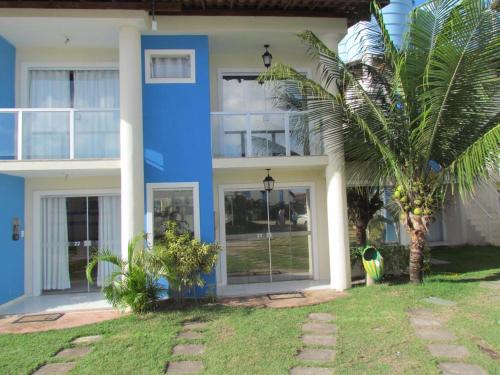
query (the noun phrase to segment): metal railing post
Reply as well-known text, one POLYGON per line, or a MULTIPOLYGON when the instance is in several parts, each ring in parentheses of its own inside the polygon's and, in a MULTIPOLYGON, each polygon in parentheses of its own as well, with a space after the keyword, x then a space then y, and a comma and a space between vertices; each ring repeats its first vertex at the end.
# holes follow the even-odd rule
POLYGON ((74 144, 75 146, 74 127, 74 121, 75 111, 71 109, 72 110, 69 110, 69 155, 70 160, 74 160, 75 156, 75 149, 74 144))
POLYGON ((284 122, 285 136, 285 140, 286 156, 291 156, 291 141, 290 126, 289 122, 290 118, 289 119, 290 114, 289 113, 285 113, 284 116, 284 122))
POLYGON ((250 113, 246 113, 246 157, 252 157, 253 153, 252 146, 252 140, 251 121, 251 115, 250 113))
POLYGON ((16 159, 18 160, 22 160, 22 156, 23 138, 23 113, 20 109, 18 112, 17 110, 17 152, 16 159))

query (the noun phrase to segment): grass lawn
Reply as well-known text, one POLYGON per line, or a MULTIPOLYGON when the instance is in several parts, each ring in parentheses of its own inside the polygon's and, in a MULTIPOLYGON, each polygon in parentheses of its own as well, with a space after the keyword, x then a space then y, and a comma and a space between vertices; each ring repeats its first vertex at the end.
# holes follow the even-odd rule
POLYGON ((71 374, 162 374, 166 362, 172 357, 171 350, 176 343, 175 335, 180 329, 182 320, 195 318, 209 321, 209 327, 205 335, 207 350, 203 356, 206 374, 288 374, 289 369, 296 364, 295 355, 300 346, 300 327, 310 312, 330 312, 337 315, 338 334, 337 355, 333 364, 336 374, 438 374, 437 359, 432 357, 425 348, 425 342, 415 337, 413 330, 408 321, 407 310, 412 307, 429 307, 447 320, 446 326, 456 334, 459 343, 467 347, 472 354, 466 362, 478 364, 491 374, 500 374, 500 361, 494 359, 480 349, 478 343, 500 353, 500 304, 498 291, 479 287, 480 280, 500 280, 500 248, 486 247, 436 248, 432 257, 451 261, 452 265, 436 266, 420 287, 403 284, 353 288, 348 297, 320 305, 293 309, 257 309, 204 306, 183 311, 172 311, 142 316, 129 316, 117 320, 79 328, 41 333, 17 335, 0 335, 0 374, 28 374, 42 364, 51 361, 50 357, 68 344, 74 337, 103 333, 104 338, 87 357, 80 359, 71 374), (456 301, 457 305, 452 308, 428 305, 421 300, 429 295, 456 301))

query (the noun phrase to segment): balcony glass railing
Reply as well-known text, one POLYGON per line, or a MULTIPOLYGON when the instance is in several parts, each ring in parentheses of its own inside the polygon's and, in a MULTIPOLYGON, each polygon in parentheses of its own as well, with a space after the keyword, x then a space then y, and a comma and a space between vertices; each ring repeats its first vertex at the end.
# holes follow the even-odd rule
POLYGON ((98 109, 94 110, 84 109, 31 109, 0 109, 0 160, 64 160, 87 159, 114 159, 120 157, 119 109, 98 109))
POLYGON ((319 137, 312 130, 306 113, 288 112, 248 113, 226 112, 213 112, 211 116, 212 136, 212 157, 218 158, 262 157, 277 156, 305 156, 322 155, 323 151, 319 137))

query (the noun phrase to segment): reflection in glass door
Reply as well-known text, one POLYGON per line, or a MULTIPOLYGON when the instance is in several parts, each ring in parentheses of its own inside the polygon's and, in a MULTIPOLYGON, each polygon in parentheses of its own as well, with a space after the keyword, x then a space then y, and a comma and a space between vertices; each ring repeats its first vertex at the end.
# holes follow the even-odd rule
POLYGON ((120 217, 119 196, 85 196, 83 197, 50 197, 42 198, 42 278, 44 291, 87 292, 100 290, 103 280, 114 270, 101 263, 94 270, 93 279, 98 281, 92 285, 88 283, 86 276, 86 268, 91 258, 98 248, 104 248, 120 255, 120 232, 119 223, 120 217))
POLYGON ((312 279, 312 252, 310 198, 310 192, 308 188, 295 188, 290 189, 273 190, 269 194, 269 223, 268 221, 266 203, 266 192, 257 190, 235 191, 226 191, 224 196, 225 202, 225 219, 227 276, 228 284, 237 284, 312 279), (268 223, 271 231, 268 236, 268 223))

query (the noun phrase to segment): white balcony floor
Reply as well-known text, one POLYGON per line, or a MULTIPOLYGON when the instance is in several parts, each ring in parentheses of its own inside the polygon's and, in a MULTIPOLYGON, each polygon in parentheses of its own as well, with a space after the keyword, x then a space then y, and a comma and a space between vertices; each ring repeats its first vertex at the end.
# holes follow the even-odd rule
POLYGON ((89 310, 94 310, 111 309, 112 307, 104 298, 101 292, 94 293, 79 293, 55 294, 36 296, 23 297, 9 303, 0 306, 0 315, 25 314, 29 314, 55 312, 82 311, 89 310))
POLYGON ((257 295, 281 293, 303 291, 319 290, 331 288, 329 280, 302 280, 300 281, 290 281, 270 283, 260 283, 244 284, 221 286, 219 287, 217 292, 219 297, 237 297, 257 295))

